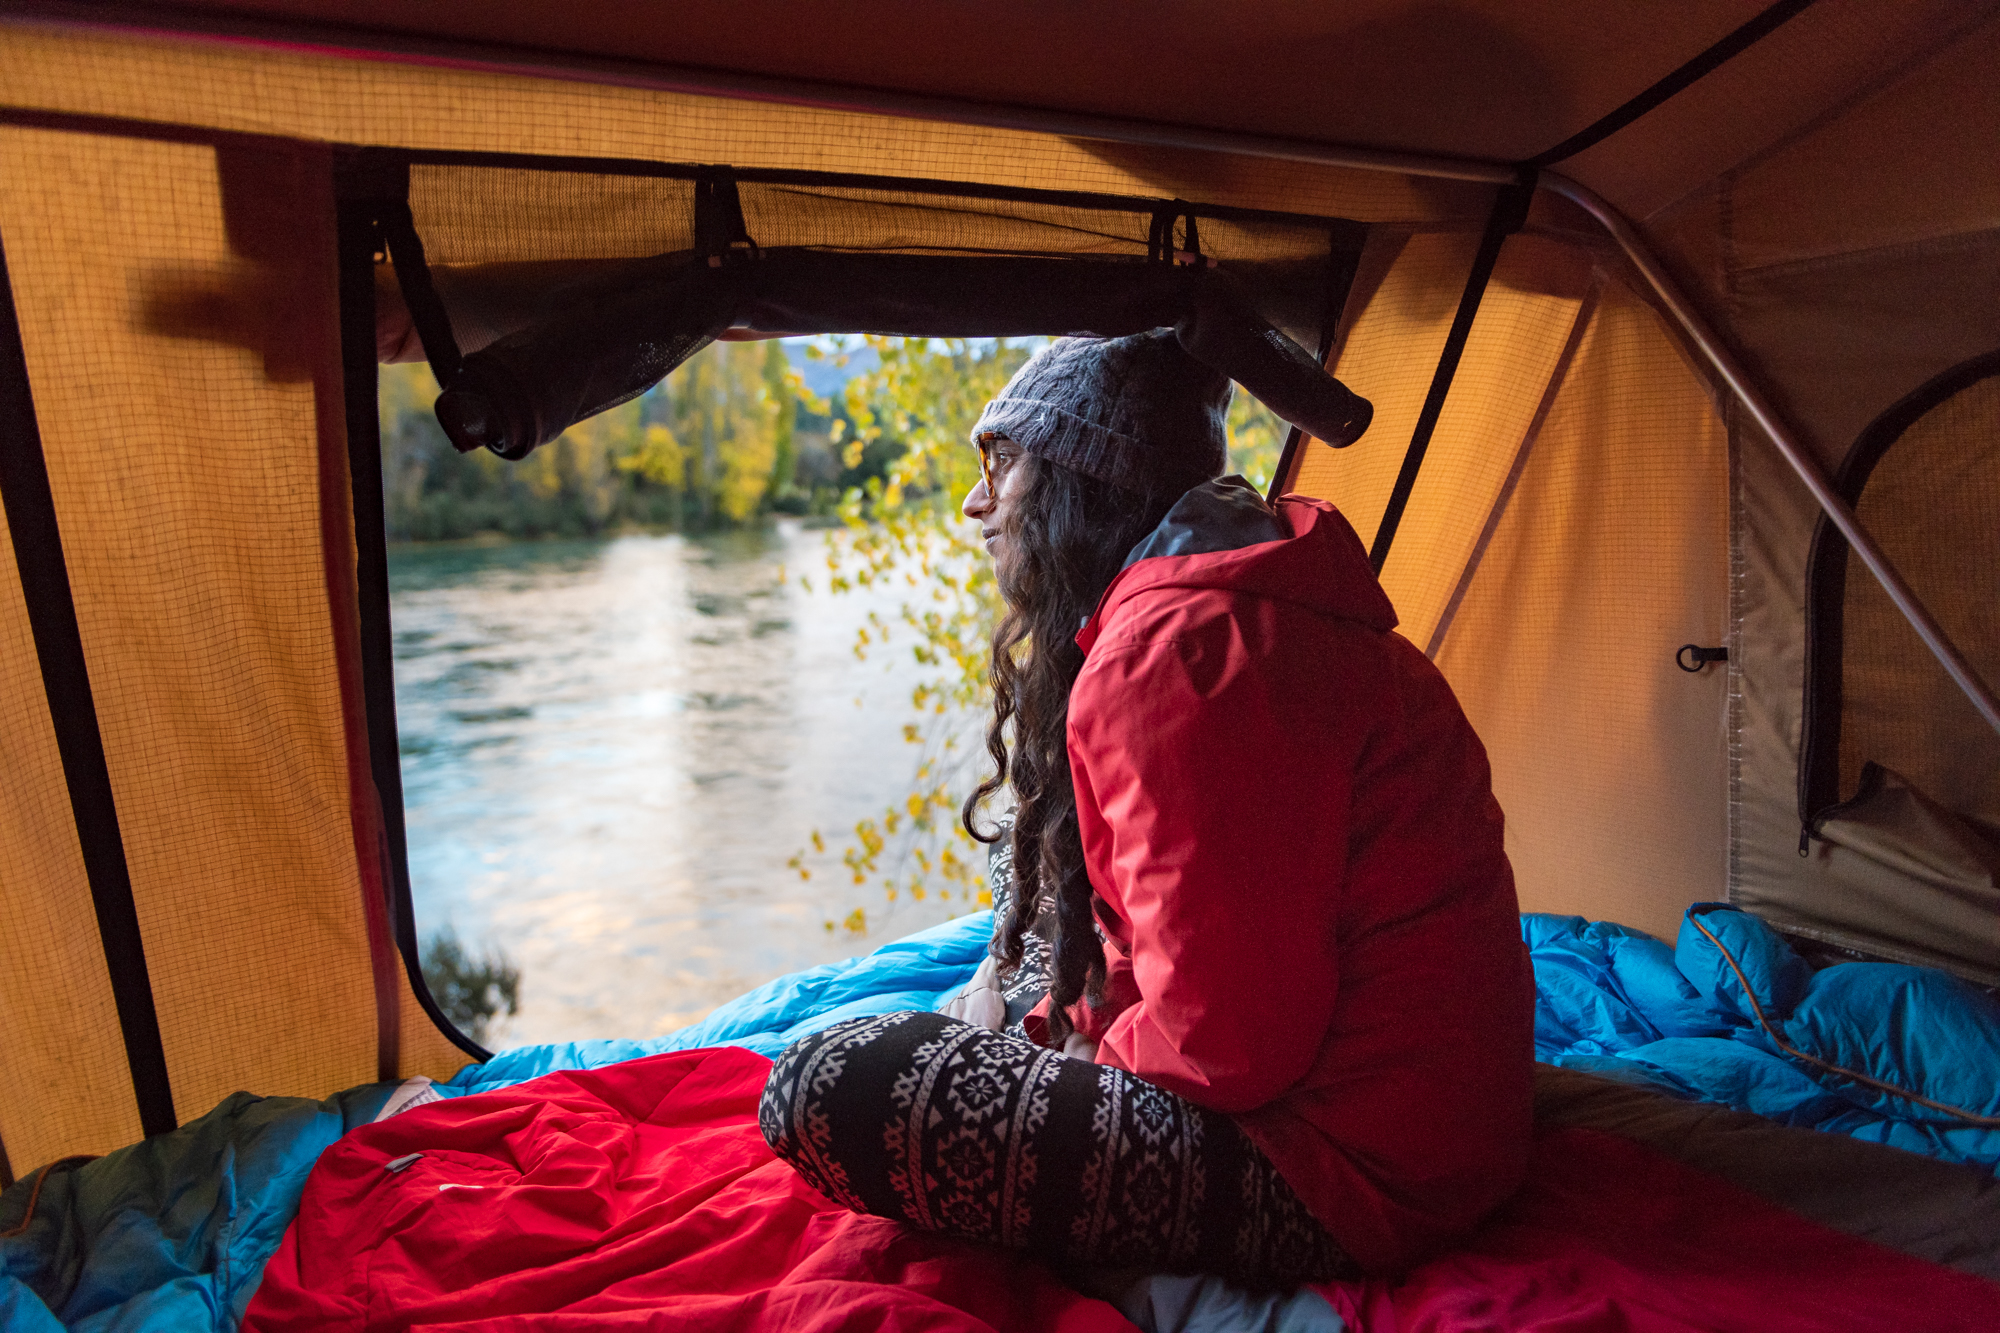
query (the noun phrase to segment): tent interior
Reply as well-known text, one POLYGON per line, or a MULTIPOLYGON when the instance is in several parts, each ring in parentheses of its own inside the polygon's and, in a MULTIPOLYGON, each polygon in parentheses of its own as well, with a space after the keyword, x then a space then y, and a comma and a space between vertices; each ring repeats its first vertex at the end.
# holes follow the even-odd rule
MULTIPOLYGON (((1299 438, 1275 487, 1333 501, 1370 546, 1405 635, 1441 667, 1489 751, 1523 909, 1616 921, 1671 941, 1690 903, 1725 899, 1816 957, 1890 959, 2000 986, 2000 260, 2000 4, 1981 0, 1591 6, 1476 0, 1267 5, 1219 19, 1169 5, 1135 31, 1125 8, 830 6, 590 7, 267 0, 143 6, 0 4, 0 453, 9 540, 0 543, 0 867, 0 1129, 8 1175, 172 1130, 239 1089, 315 1098, 368 1079, 447 1078, 478 1055, 423 991, 403 855, 374 397, 377 358, 470 366, 653 271, 735 272, 767 261, 1060 263, 1127 277, 1213 270, 1374 406, 1368 432, 1347 448, 1299 438), (1813 479, 1858 516, 1865 552, 1827 516, 1813 479), (1914 592, 1930 643, 1875 566, 1914 592)), ((779 300, 675 336, 819 331, 1065 332, 1066 311, 1007 315, 999 298, 958 321, 779 300)), ((623 388, 579 376, 550 431, 659 377, 625 365, 623 388)), ((967 281, 947 267, 932 314, 967 281)))

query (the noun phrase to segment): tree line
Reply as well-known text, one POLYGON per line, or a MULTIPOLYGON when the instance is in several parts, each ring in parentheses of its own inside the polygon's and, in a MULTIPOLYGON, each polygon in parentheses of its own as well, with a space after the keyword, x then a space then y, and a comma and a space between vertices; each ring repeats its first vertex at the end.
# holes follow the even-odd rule
POLYGON ((392 540, 433 541, 497 534, 512 538, 595 536, 631 528, 700 531, 758 521, 770 513, 833 515, 843 495, 883 476, 904 445, 878 432, 860 441, 844 397, 822 400, 807 391, 780 342, 712 343, 644 396, 575 426, 519 463, 481 451, 460 455, 450 446, 431 409, 439 390, 426 365, 387 366, 382 369, 380 402, 387 526, 392 540))

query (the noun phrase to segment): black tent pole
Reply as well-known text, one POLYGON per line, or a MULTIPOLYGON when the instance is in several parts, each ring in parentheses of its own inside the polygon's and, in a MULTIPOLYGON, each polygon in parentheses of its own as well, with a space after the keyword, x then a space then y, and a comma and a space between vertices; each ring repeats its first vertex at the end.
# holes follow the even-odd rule
POLYGON ((1378 577, 1389 553, 1447 396, 1503 242, 1523 225, 1535 189, 1534 172, 1528 171, 1515 184, 1502 188, 1492 208, 1410 443, 1370 551, 1371 566, 1378 577))
POLYGON ((0 248, 0 490, 92 900, 143 1133, 147 1138, 174 1130, 178 1124, 126 855, 78 622, 4 252, 0 248))

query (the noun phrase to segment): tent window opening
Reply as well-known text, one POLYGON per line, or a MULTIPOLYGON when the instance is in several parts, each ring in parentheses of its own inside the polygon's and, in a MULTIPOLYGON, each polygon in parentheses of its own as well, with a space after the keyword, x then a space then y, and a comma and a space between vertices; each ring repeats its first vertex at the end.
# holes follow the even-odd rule
MULTIPOLYGON (((1848 570, 1848 543, 1822 518, 1811 549, 1807 594, 1807 671, 1799 787, 1802 856, 1821 838, 1891 864, 1927 864, 1938 874, 1966 873, 1989 894, 2000 867, 2000 740, 1919 641, 1873 577, 1848 570)), ((1977 672, 1988 681, 2000 676, 2000 351, 1950 369, 1887 410, 1860 435, 1835 479, 1838 487, 1977 672)))
MULTIPOLYGON (((958 183, 656 164, 351 150, 340 165, 343 327, 363 678, 371 767, 381 799, 392 930, 410 984, 430 1019, 475 1057, 485 1048, 447 1016, 450 997, 424 982, 430 916, 418 927, 403 784, 428 780, 402 762, 412 737, 398 734, 396 686, 403 625, 392 623, 388 521, 383 460, 381 363, 426 361, 439 385, 433 426, 458 453, 542 473, 550 459, 536 452, 614 408, 652 422, 683 377, 765 355, 773 337, 858 334, 984 340, 1090 333, 1112 336, 1171 325, 1188 351, 1236 380, 1256 406, 1308 428, 1286 441, 1295 454, 1305 435, 1338 448, 1365 429, 1371 408, 1322 372, 1334 322, 1345 305, 1368 229, 1345 219, 1207 206, 1183 200, 992 188, 958 183)), ((727 618, 733 594, 723 590, 694 610, 727 618)), ((705 517, 675 510, 668 526, 705 517)))

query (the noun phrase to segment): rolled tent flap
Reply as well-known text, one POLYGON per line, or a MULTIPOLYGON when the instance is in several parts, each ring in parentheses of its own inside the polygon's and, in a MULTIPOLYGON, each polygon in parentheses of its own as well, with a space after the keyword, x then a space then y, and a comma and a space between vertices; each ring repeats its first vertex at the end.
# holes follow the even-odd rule
POLYGON ((640 395, 729 327, 744 296, 736 264, 712 270, 678 255, 671 264, 643 261, 626 273, 622 292, 597 299, 593 293, 465 358, 460 373, 447 379, 434 409, 447 436, 462 453, 484 446, 504 458, 519 460, 572 425, 640 395))
POLYGON ((1068 335, 1121 336, 1171 325, 1188 352, 1248 389, 1281 417, 1336 448, 1357 440, 1371 420, 1372 406, 1324 371, 1313 356, 1262 316, 1249 292, 1227 272, 1201 264, 1142 261, 764 251, 753 257, 676 255, 644 260, 601 278, 565 308, 468 356, 437 401, 437 417, 457 449, 485 448, 517 460, 575 423, 640 395, 712 340, 731 328, 764 335, 862 332, 922 337, 1068 335))

